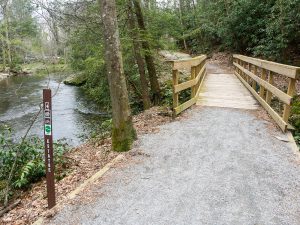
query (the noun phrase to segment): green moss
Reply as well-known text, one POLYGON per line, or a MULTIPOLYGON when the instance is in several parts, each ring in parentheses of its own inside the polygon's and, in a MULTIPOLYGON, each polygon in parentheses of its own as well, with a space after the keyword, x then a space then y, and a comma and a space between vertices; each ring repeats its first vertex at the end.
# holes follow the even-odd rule
POLYGON ((136 132, 133 126, 131 118, 130 120, 126 121, 123 122, 119 128, 113 127, 112 132, 112 147, 114 151, 121 152, 129 151, 131 148, 133 142, 136 138, 137 137, 136 132))
POLYGON ((43 75, 48 75, 48 73, 64 73, 71 72, 71 70, 69 66, 65 64, 46 64, 39 62, 35 63, 34 63, 22 65, 22 71, 27 72, 34 75, 45 76, 43 75))

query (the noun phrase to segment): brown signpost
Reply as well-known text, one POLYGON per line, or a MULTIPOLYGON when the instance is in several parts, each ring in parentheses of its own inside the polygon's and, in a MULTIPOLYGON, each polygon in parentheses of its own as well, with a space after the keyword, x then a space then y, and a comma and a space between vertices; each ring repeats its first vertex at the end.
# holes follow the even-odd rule
POLYGON ((52 99, 51 90, 49 89, 44 89, 43 92, 43 99, 44 121, 44 132, 45 154, 46 175, 47 185, 48 208, 50 209, 55 206, 56 202, 55 197, 55 192, 54 171, 53 149, 53 142, 52 121, 52 99))

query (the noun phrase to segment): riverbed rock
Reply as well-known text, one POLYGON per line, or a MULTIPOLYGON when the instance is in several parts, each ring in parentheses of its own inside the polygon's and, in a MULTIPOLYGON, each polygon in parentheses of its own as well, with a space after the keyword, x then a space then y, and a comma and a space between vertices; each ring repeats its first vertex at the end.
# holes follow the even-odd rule
POLYGON ((80 73, 78 74, 73 74, 69 76, 63 81, 64 83, 64 84, 68 85, 77 86, 81 86, 85 84, 86 82, 86 76, 85 78, 84 74, 80 73))
POLYGON ((8 78, 10 75, 7 73, 0 73, 0 80, 2 80, 8 78))

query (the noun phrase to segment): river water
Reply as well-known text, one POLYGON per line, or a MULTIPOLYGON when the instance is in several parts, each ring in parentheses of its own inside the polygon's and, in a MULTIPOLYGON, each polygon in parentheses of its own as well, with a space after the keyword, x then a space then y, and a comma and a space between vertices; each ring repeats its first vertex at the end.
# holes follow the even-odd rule
MULTIPOLYGON (((84 142, 91 132, 93 132, 97 123, 99 124, 107 118, 107 114, 101 112, 95 104, 88 100, 80 88, 72 86, 65 85, 60 82, 64 77, 57 75, 51 75, 50 78, 37 76, 27 76, 13 77, 0 81, 0 124, 7 124, 12 127, 16 139, 22 137, 31 123, 32 119, 39 110, 39 105, 42 101, 42 90, 47 87, 48 83, 53 93, 57 92, 53 99, 53 132, 55 140, 64 139, 71 145, 74 146, 78 145, 84 142)), ((35 123, 29 134, 42 137, 43 133, 43 117, 41 114, 35 123)))

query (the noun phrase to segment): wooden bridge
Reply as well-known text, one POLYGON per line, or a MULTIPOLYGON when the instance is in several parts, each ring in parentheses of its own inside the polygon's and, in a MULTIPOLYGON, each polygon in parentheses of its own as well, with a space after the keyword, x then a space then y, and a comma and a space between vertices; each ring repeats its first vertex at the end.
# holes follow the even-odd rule
POLYGON ((284 65, 234 54, 232 69, 207 61, 207 56, 201 56, 191 59, 173 61, 173 79, 174 117, 194 104, 208 107, 196 107, 188 112, 184 118, 162 125, 156 133, 142 135, 130 154, 122 155, 122 163, 110 164, 112 169, 106 172, 102 182, 95 183, 87 196, 77 200, 81 204, 73 204, 66 207, 55 217, 51 219, 50 224, 180 224, 198 225, 203 224, 280 224, 299 225, 300 206, 300 154, 290 132, 282 133, 259 106, 261 103, 283 131, 289 130, 288 120, 297 79, 299 75, 299 68, 284 65), (287 84, 287 91, 275 85, 279 78, 287 84))
POLYGON ((258 102, 268 112, 283 132, 293 128, 288 122, 291 111, 291 105, 296 89, 296 81, 300 75, 300 68, 241 55, 233 55, 233 61, 234 71, 222 71, 218 68, 210 68, 206 62, 207 56, 204 55, 190 59, 172 61, 173 65, 173 112, 175 116, 195 104, 197 105, 221 107, 246 109, 253 110, 258 109, 258 102), (279 77, 288 83, 286 92, 275 85, 274 80, 279 77), (191 92, 189 100, 180 103, 180 93, 188 90, 191 92), (278 108, 274 109, 272 102, 273 97, 279 103, 276 105, 283 105, 282 109, 278 108), (179 76, 184 71, 190 71, 190 76, 186 78, 179 76))

